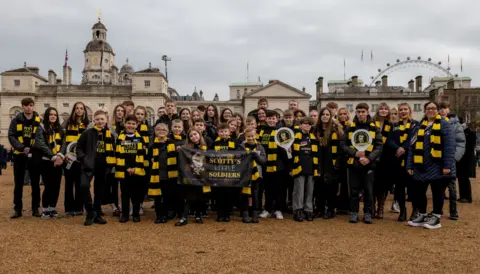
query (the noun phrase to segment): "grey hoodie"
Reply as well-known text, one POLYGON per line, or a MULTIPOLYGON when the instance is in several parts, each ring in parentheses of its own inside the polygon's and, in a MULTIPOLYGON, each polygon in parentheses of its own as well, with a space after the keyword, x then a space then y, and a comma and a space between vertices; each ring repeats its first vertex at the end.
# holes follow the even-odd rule
POLYGON ((448 116, 449 120, 447 121, 452 125, 454 129, 456 146, 455 154, 455 158, 456 162, 459 162, 463 156, 465 152, 465 149, 466 139, 462 125, 461 125, 457 116, 453 114, 449 115, 448 116))

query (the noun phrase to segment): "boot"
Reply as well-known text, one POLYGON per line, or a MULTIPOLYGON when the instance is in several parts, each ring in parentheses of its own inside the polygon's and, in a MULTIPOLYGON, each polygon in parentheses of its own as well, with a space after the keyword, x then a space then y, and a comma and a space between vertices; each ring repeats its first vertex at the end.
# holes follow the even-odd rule
POLYGON ((259 212, 257 210, 253 210, 252 215, 251 223, 259 223, 259 212))
POLYGON ((383 219, 384 217, 384 209, 385 199, 384 197, 380 197, 378 201, 379 205, 378 203, 377 216, 378 219, 383 219))
POLYGON ((398 219, 396 219, 400 222, 405 222, 407 217, 406 208, 404 207, 400 209, 400 213, 398 219))
POLYGON ((248 210, 244 210, 242 214, 242 222, 245 223, 251 223, 251 219, 250 221, 248 210))
POLYGON ((458 215, 457 207, 456 206, 456 202, 454 201, 455 202, 450 201, 450 215, 449 219, 452 220, 458 220, 459 216, 458 215))
POLYGON ((301 212, 303 210, 295 210, 294 213, 294 221, 299 222, 303 222, 303 218, 301 212))

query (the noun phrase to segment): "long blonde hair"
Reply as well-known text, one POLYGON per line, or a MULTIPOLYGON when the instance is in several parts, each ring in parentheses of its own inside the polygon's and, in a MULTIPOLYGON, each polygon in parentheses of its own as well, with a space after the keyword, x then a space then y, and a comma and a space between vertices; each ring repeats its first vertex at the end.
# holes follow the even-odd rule
POLYGON ((193 149, 195 144, 190 140, 190 133, 192 132, 196 132, 199 134, 200 138, 199 145, 200 147, 205 146, 206 146, 206 143, 201 133, 197 130, 193 128, 189 130, 186 137, 186 141, 184 147, 187 148, 193 149))
POLYGON ((391 116, 390 114, 390 121, 393 124, 399 122, 399 115, 398 111, 396 107, 394 107, 390 109, 390 113, 391 114, 395 111, 397 115, 397 117, 395 121, 392 114, 391 116))
POLYGON ((111 121, 112 125, 116 125, 117 120, 116 119, 116 112, 118 108, 122 108, 124 111, 124 115, 120 122, 123 126, 126 117, 127 115, 125 107, 121 104, 120 104, 116 106, 115 107, 113 111, 111 121))
MULTIPOLYGON (((398 109, 400 109, 400 107, 405 106, 407 106, 409 110, 408 118, 406 119, 410 120, 414 119, 412 117, 412 109, 410 105, 408 103, 404 102, 405 103, 401 103, 398 105, 398 109)), ((400 120, 400 117, 399 118, 400 120)))
POLYGON ((374 117, 374 121, 379 121, 380 119, 379 111, 382 107, 386 107, 388 109, 388 113, 386 117, 385 116, 385 121, 389 122, 390 120, 390 107, 385 102, 381 102, 377 107, 374 117))

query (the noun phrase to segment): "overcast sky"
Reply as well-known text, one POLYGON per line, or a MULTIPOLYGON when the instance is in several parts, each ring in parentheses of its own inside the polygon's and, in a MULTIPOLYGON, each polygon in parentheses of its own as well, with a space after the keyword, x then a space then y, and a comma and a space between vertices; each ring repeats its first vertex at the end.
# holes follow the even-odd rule
MULTIPOLYGON (((170 83, 181 94, 191 94, 195 86, 204 91, 206 100, 211 100, 216 92, 223 101, 228 99, 228 84, 247 80, 247 61, 249 65, 249 79, 254 82, 259 77, 265 84, 270 79, 278 79, 300 89, 304 86, 314 97, 316 79, 321 75, 327 80, 343 80, 345 58, 347 78, 356 74, 367 83, 377 70, 398 59, 405 60, 407 56, 429 58, 446 65, 449 54, 452 73, 473 77, 473 85, 477 84, 476 74, 480 71, 479 1, 457 0, 408 1, 308 0, 251 0, 235 1, 213 0, 192 1, 123 0, 99 1, 23 0, 19 1, 2 1, 0 12, 0 71, 21 67, 26 60, 28 66, 40 66, 40 73, 46 77, 48 69, 54 69, 61 78, 66 47, 69 53, 69 65, 73 68, 73 83, 80 83, 84 61, 83 50, 91 38, 91 27, 97 20, 97 9, 101 10, 102 21, 108 29, 107 40, 116 53, 115 65, 120 68, 128 57, 135 70, 147 68, 150 63, 165 72, 161 57, 164 53, 173 58, 168 67, 170 83), (460 72, 460 58, 463 58, 463 72, 460 72), (364 52, 363 63, 361 57, 362 48, 364 52), (373 61, 369 57, 373 51, 373 61)), ((413 67, 389 74, 389 83, 396 85, 404 85, 417 75, 424 75, 424 88, 429 78, 439 74, 427 68, 413 67)))

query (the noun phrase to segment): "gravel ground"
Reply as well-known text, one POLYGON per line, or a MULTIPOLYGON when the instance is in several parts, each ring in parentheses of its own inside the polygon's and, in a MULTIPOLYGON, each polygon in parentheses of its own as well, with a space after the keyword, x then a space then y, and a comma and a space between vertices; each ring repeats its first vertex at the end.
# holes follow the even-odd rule
MULTIPOLYGON (((282 221, 272 219, 264 220, 259 224, 244 225, 237 216, 231 223, 216 224, 213 215, 206 219, 204 226, 192 223, 184 227, 174 227, 173 222, 159 225, 153 224, 155 216, 153 209, 148 209, 141 223, 120 224, 117 218, 111 217, 111 210, 108 206, 104 208, 109 223, 103 226, 83 227, 83 217, 64 217, 53 220, 45 220, 31 217, 29 186, 24 189, 24 217, 17 220, 10 220, 9 216, 12 212, 13 188, 12 168, 10 166, 0 179, 0 273, 388 273, 480 273, 479 253, 480 249, 479 219, 480 213, 480 180, 473 180, 474 204, 459 204, 460 218, 457 222, 442 218, 442 228, 434 231, 409 227, 404 223, 396 223, 396 214, 388 212, 384 220, 376 221, 373 225, 349 224, 345 215, 332 220, 316 220, 311 223, 294 223, 289 215, 282 221)), ((63 216, 63 196, 59 202, 59 211, 63 216)), ((448 212, 448 201, 444 207, 448 212)))

